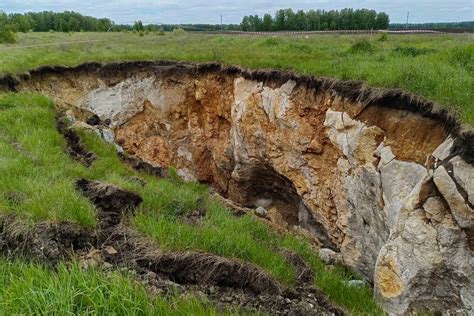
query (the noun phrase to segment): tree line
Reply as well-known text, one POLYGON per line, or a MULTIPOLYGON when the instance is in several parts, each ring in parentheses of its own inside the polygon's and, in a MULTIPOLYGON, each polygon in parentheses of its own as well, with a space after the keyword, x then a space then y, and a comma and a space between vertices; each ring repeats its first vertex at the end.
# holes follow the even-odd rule
POLYGON ((454 29, 452 30, 459 29, 474 29, 474 21, 466 21, 462 22, 450 22, 430 23, 408 24, 400 23, 390 24, 389 28, 392 29, 406 29, 404 28, 413 29, 454 29))
POLYGON ((237 31, 241 30, 240 24, 226 24, 222 25, 218 24, 158 24, 144 24, 139 20, 132 25, 118 25, 112 29, 115 30, 141 31, 148 31, 152 32, 163 31, 170 32, 176 29, 180 28, 189 31, 197 32, 216 31, 232 31, 230 30, 237 31))
POLYGON ((347 8, 339 11, 335 10, 326 11, 324 10, 311 10, 307 11, 299 10, 295 12, 291 9, 286 9, 278 10, 273 17, 271 14, 265 14, 262 18, 257 15, 244 16, 241 25, 242 31, 308 31, 331 30, 358 30, 381 29, 387 29, 389 25, 389 16, 385 13, 367 9, 356 9, 347 8))
POLYGON ((77 32, 81 31, 92 32, 96 32, 107 31, 114 23, 110 19, 104 18, 96 18, 82 15, 73 11, 57 12, 46 11, 42 12, 30 12, 22 14, 18 13, 7 14, 0 11, 0 28, 8 28, 15 32, 27 32, 31 31, 36 32, 46 32, 50 31, 65 32, 77 32))

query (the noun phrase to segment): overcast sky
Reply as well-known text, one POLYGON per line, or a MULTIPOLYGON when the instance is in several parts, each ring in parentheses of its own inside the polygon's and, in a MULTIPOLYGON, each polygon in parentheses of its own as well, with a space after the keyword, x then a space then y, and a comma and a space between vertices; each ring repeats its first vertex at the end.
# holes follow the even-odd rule
POLYGON ((302 9, 340 9, 348 7, 359 8, 367 8, 385 12, 389 14, 392 22, 406 22, 407 11, 410 11, 410 22, 416 23, 425 22, 446 22, 474 20, 474 0, 363 0, 359 1, 349 0, 293 0, 289 1, 279 0, 237 0, 233 1, 215 0, 198 1, 192 0, 119 0, 115 1, 101 0, 0 0, 0 9, 8 13, 15 12, 41 11, 45 10, 58 11, 70 10, 97 17, 108 17, 118 23, 129 23, 135 20, 140 19, 147 23, 209 23, 216 24, 220 23, 220 14, 222 14, 224 23, 239 23, 244 15, 269 13, 273 14, 276 10, 290 7, 295 10, 302 9))

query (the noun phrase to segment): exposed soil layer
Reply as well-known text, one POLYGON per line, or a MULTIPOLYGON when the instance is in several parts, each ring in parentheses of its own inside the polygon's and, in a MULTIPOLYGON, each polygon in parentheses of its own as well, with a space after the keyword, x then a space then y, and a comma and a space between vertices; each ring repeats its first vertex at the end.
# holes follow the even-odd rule
POLYGON ((144 172, 151 175, 162 178, 168 178, 169 174, 168 169, 158 166, 154 166, 151 164, 144 161, 133 156, 122 153, 118 153, 119 158, 127 165, 133 169, 140 172, 144 172))
POLYGON ((102 230, 106 230, 120 223, 122 215, 133 215, 133 212, 138 205, 142 202, 142 198, 138 194, 120 189, 119 187, 95 181, 90 181, 86 179, 80 179, 76 184, 77 189, 81 191, 97 208, 98 212, 99 225, 102 230))
MULTIPOLYGON (((413 94, 407 93, 399 89, 382 89, 366 87, 362 81, 336 80, 330 78, 306 76, 287 71, 269 70, 250 70, 234 66, 225 66, 219 63, 205 63, 197 64, 164 60, 166 61, 144 61, 113 63, 103 64, 94 62, 82 64, 74 67, 58 66, 44 66, 23 74, 15 75, 0 75, 0 90, 9 91, 18 91, 22 89, 25 82, 36 82, 52 76, 76 76, 82 73, 93 73, 102 78, 109 86, 118 82, 119 78, 141 71, 147 71, 151 69, 164 75, 189 75, 222 74, 234 77, 241 76, 248 80, 261 81, 266 84, 275 86, 283 84, 289 80, 293 80, 312 89, 333 92, 340 96, 361 104, 362 108, 375 107, 386 107, 416 113, 439 122, 447 130, 459 139, 458 143, 454 150, 467 161, 472 161, 474 154, 474 132, 470 129, 463 129, 459 121, 445 109, 432 102, 413 94)), ((362 112, 361 108, 350 109, 356 112, 362 112)))
POLYGON ((55 264, 62 260, 66 260, 70 258, 73 253, 83 251, 95 243, 95 232, 81 227, 72 223, 64 222, 53 223, 45 222, 33 225, 26 222, 20 218, 13 216, 2 216, 0 219, 0 251, 3 255, 10 256, 18 256, 32 258, 46 264, 55 264))

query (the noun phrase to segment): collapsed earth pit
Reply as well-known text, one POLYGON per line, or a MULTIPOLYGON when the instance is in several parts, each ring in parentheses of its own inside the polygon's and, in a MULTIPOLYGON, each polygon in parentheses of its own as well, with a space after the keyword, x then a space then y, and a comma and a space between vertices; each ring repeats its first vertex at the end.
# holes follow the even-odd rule
POLYGON ((136 159, 161 171, 174 166, 182 178, 207 183, 226 198, 248 208, 265 207, 272 222, 282 223, 289 229, 299 226, 309 231, 325 247, 340 252, 344 263, 372 282, 379 300, 388 312, 401 313, 417 308, 460 309, 473 310, 474 285, 472 232, 474 225, 474 201, 473 132, 462 128, 455 118, 429 101, 399 91, 366 88, 360 83, 302 76, 280 71, 252 71, 215 64, 192 64, 164 61, 160 62, 135 62, 104 65, 93 63, 72 68, 48 67, 35 70, 17 80, 5 77, 5 89, 38 91, 54 98, 59 107, 81 123, 97 116, 105 124, 94 124, 104 139, 136 159), (456 277, 439 279, 439 272, 456 277))

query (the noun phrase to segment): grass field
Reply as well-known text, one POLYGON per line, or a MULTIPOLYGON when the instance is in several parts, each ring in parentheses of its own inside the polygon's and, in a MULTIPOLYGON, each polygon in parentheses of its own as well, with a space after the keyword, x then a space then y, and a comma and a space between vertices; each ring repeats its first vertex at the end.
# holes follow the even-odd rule
POLYGON ((447 107, 467 123, 474 124, 474 36, 470 34, 452 35, 389 35, 386 41, 380 41, 380 34, 368 35, 312 35, 307 38, 283 36, 276 37, 234 36, 226 35, 202 35, 192 34, 159 36, 153 33, 141 37, 132 33, 30 33, 18 35, 18 43, 8 46, 0 44, 0 73, 19 73, 43 65, 76 65, 88 61, 149 60, 163 59, 193 61, 216 61, 253 68, 267 68, 290 69, 302 74, 340 78, 362 80, 371 86, 380 87, 401 88, 425 97, 447 107), (59 43, 52 46, 24 47, 51 43, 59 43), (88 43, 66 44, 75 41, 97 41, 88 43))

